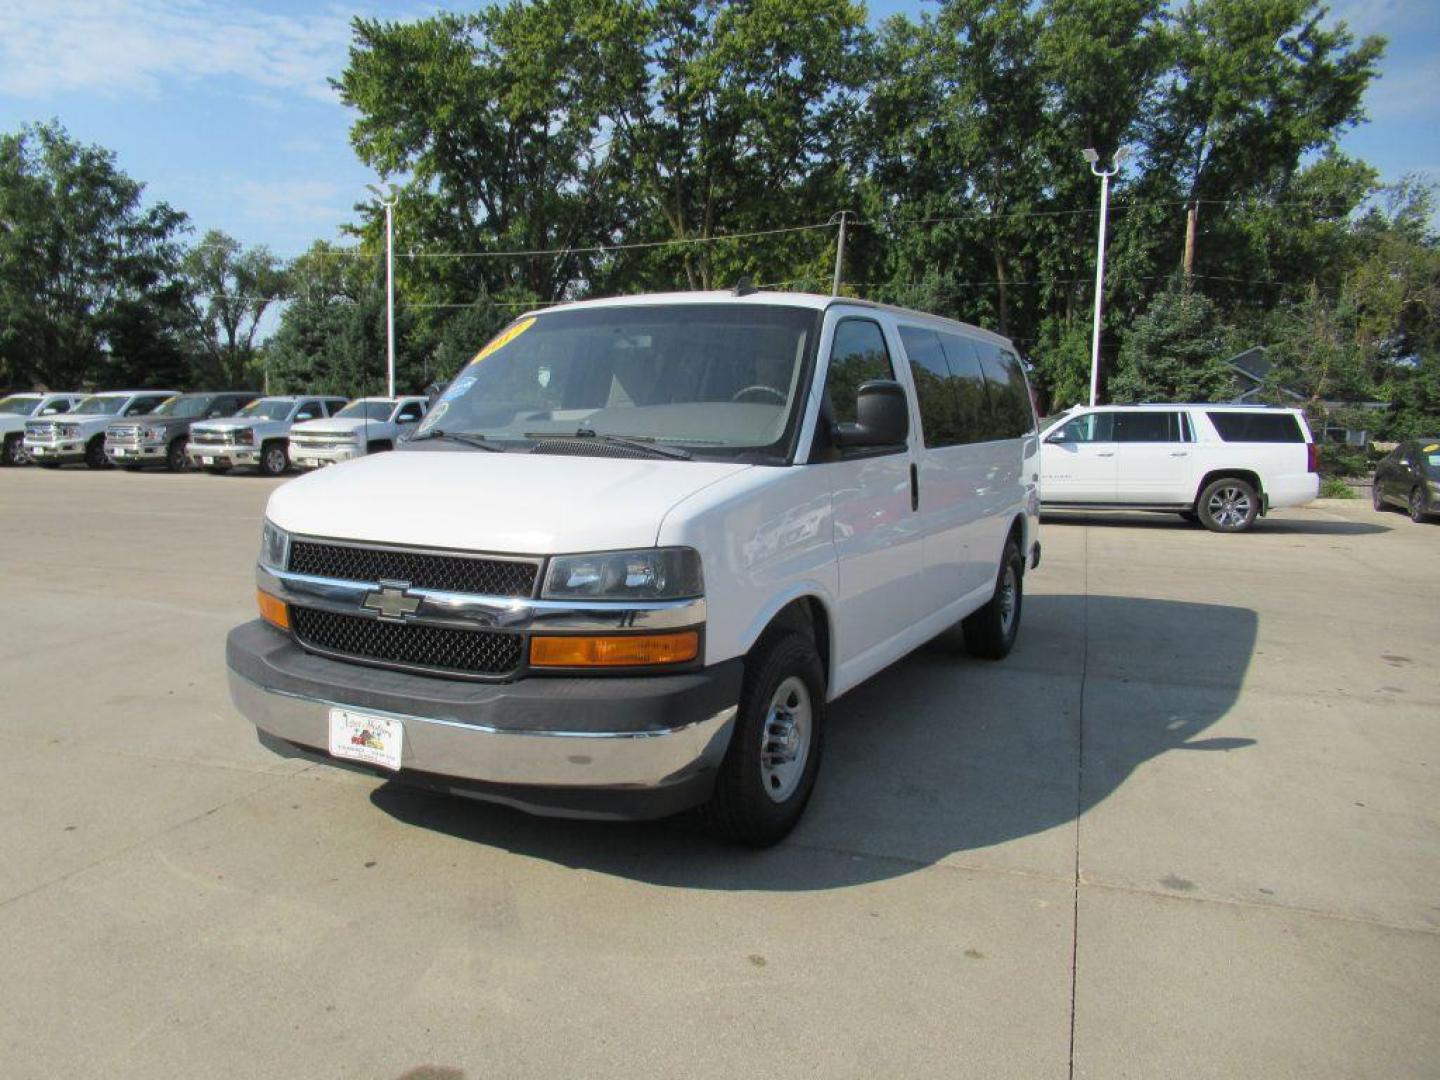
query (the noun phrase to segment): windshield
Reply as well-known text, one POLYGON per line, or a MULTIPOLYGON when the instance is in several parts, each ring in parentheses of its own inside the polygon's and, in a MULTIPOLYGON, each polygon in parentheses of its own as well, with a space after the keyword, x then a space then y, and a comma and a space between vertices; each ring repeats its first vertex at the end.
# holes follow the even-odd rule
POLYGON ((796 307, 737 303, 644 306, 555 311, 520 320, 486 346, 460 374, 431 411, 420 430, 483 435, 488 440, 515 440, 585 432, 651 440, 732 456, 741 450, 760 450, 783 456, 798 410, 798 386, 819 325, 819 312, 796 307))
POLYGON ((383 421, 387 420, 394 408, 394 401, 354 401, 333 415, 337 418, 363 418, 367 420, 383 421))
POLYGON ((187 397, 178 395, 168 398, 149 415, 191 419, 202 416, 207 410, 214 399, 207 397, 187 397))
POLYGON ((13 395, 0 400, 0 415, 22 415, 27 416, 31 414, 41 400, 39 396, 13 395))
POLYGON ((117 415, 128 399, 122 395, 112 396, 101 396, 97 395, 85 398, 72 412, 76 414, 103 415, 117 415))
POLYGON ((284 420, 295 406, 295 401, 288 399, 260 399, 247 406, 234 415, 241 417, 261 418, 271 420, 284 420))

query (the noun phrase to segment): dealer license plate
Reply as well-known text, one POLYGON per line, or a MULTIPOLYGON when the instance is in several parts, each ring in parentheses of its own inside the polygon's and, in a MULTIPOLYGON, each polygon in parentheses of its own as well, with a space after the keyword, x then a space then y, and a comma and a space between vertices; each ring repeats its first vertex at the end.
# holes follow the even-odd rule
POLYGON ((395 770, 400 770, 403 741, 403 725, 399 719, 379 716, 338 708, 331 708, 329 714, 329 752, 335 756, 395 770))

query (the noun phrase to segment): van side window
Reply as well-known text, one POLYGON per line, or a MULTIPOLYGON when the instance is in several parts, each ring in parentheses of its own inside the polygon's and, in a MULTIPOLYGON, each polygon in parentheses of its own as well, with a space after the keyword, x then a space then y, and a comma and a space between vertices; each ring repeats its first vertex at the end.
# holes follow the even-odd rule
POLYGON ((980 442, 995 437, 989 433, 991 426, 990 394, 987 390, 981 368, 978 352, 970 340, 958 334, 939 333, 952 377, 951 384, 956 396, 960 428, 964 435, 963 441, 969 443, 980 442))
POLYGON ((898 330, 909 361, 918 400, 924 445, 928 448, 951 446, 968 441, 961 424, 957 397, 952 386, 951 372, 938 334, 932 330, 902 325, 898 330))
POLYGON ((857 391, 860 385, 871 380, 895 380, 895 372, 879 324, 867 319, 847 318, 836 324, 826 384, 826 393, 829 403, 831 421, 838 423, 854 423, 858 419, 856 407, 857 391))
POLYGON ((1018 359, 991 342, 978 340, 971 343, 978 353, 990 399, 991 410, 990 439, 1019 438, 1034 429, 1034 418, 1026 381, 1018 359))
POLYGON ((1139 412, 1119 412, 1114 415, 1114 441, 1130 443, 1159 443, 1184 441, 1179 414, 1174 412, 1143 411, 1139 412))

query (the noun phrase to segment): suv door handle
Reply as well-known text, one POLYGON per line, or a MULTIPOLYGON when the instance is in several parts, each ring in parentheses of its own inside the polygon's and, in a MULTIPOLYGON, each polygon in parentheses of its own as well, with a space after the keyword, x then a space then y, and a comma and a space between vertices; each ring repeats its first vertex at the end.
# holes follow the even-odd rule
POLYGON ((1114 457, 1114 451, 1110 451, 1108 452, 1098 452, 1097 457, 1105 458, 1114 457))
POLYGON ((918 493, 918 468, 913 462, 909 467, 909 472, 911 491, 911 500, 912 512, 918 511, 919 496, 918 493))
POLYGON ((1170 456, 1175 457, 1181 457, 1188 456, 1188 451, 1174 451, 1176 452, 1171 452, 1170 456))

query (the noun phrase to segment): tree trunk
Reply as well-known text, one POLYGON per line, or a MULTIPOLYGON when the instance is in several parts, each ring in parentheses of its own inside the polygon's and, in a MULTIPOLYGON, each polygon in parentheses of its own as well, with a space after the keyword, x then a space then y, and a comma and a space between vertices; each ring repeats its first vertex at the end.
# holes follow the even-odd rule
POLYGON ((998 289, 998 332, 1003 336, 1008 336, 1009 305, 1007 265, 1003 254, 997 246, 994 255, 994 259, 998 289))
POLYGON ((1185 239, 1182 265, 1184 284, 1187 289, 1191 286, 1194 270, 1194 263, 1198 210, 1198 200, 1187 207, 1185 239))

